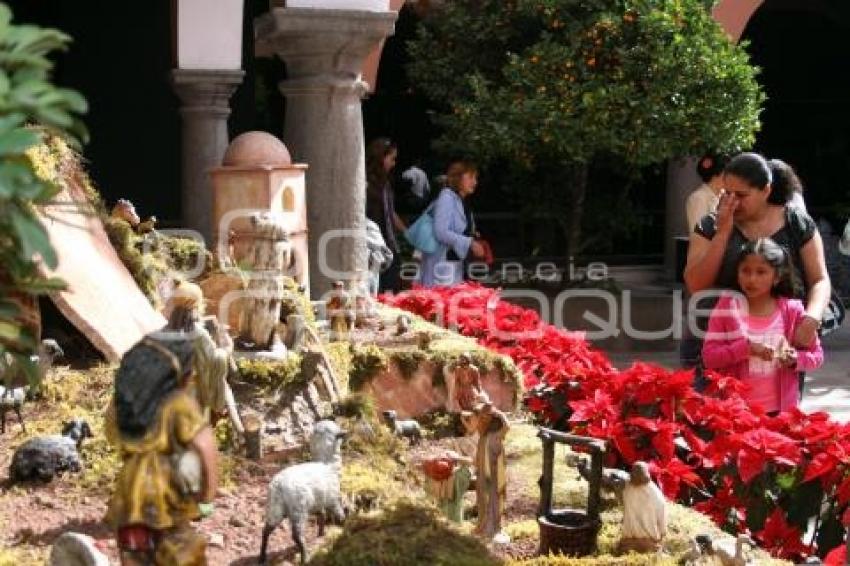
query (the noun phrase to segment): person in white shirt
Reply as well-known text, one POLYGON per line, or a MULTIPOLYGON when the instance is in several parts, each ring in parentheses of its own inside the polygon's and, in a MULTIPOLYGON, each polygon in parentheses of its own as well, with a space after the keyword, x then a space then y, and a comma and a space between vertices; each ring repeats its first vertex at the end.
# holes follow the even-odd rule
POLYGON ((723 181, 722 172, 728 160, 726 156, 711 154, 706 154, 698 161, 696 171, 704 183, 690 194, 686 202, 686 211, 689 235, 694 233, 696 226, 704 216, 715 211, 719 200, 720 193, 723 188, 723 181))

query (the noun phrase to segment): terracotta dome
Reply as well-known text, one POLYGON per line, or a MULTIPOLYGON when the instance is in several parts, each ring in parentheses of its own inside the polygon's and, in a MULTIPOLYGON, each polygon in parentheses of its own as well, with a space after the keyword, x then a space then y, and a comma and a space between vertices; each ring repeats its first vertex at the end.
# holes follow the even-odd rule
POLYGON ((230 144, 226 151, 222 162, 223 166, 245 167, 250 166, 288 166, 292 164, 290 153, 284 144, 276 137, 268 133, 260 131, 250 131, 237 136, 230 144))

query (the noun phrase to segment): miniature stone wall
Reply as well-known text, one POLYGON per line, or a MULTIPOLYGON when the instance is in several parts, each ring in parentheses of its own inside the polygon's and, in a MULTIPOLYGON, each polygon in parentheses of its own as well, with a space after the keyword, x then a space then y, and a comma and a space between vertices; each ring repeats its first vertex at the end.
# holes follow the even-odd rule
MULTIPOLYGON (((387 368, 379 373, 363 387, 363 392, 373 395, 378 411, 394 409, 400 418, 414 418, 445 407, 447 396, 443 373, 446 362, 427 360, 421 363, 410 377, 405 376, 396 362, 391 358, 387 368)), ((514 379, 497 366, 481 371, 483 387, 496 407, 504 411, 512 411, 516 409, 518 401, 518 391, 514 379)))

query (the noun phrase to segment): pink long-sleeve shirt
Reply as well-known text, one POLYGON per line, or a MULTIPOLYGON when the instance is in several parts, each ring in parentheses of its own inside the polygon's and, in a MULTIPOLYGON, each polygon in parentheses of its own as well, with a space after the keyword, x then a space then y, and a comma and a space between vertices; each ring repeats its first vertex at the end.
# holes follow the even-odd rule
MULTIPOLYGON (((702 353, 705 368, 717 370, 746 382, 750 373, 750 345, 746 333, 746 300, 739 295, 728 294, 721 297, 711 315, 702 353)), ((798 378, 797 373, 801 371, 809 371, 820 367, 823 362, 823 351, 818 338, 809 349, 798 349, 797 364, 796 368, 778 368, 776 374, 778 382, 779 410, 783 411, 797 406, 799 402, 798 378)), ((794 333, 805 313, 802 303, 797 299, 778 298, 777 303, 783 322, 784 334, 789 343, 793 342, 794 333)))

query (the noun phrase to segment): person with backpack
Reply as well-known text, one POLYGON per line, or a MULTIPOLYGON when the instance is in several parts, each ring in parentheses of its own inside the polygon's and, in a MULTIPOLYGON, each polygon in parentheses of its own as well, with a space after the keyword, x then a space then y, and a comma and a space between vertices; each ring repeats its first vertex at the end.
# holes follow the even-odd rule
POLYGON ((423 254, 419 282, 422 286, 452 285, 462 282, 464 278, 464 261, 470 256, 476 258, 486 258, 486 248, 483 242, 477 240, 473 216, 466 204, 466 199, 476 191, 478 180, 478 170, 475 164, 466 160, 458 160, 451 163, 447 171, 447 186, 442 189, 435 202, 423 214, 433 214, 433 236, 437 244, 435 250, 423 254))

